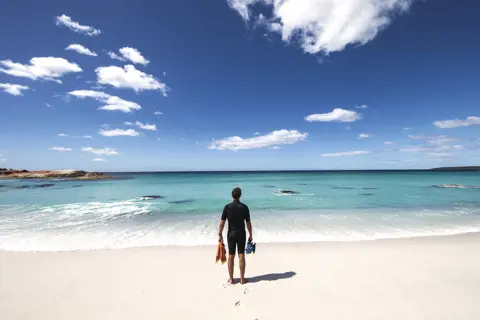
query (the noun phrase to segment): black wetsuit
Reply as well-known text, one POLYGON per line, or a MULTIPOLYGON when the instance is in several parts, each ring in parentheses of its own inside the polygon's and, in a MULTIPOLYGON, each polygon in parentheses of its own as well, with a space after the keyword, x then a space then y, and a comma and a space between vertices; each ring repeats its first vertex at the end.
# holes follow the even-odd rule
POLYGON ((246 240, 245 221, 250 223, 250 215, 249 208, 244 204, 238 201, 234 201, 225 206, 222 215, 222 221, 228 220, 228 227, 227 240, 229 252, 230 255, 234 255, 237 247, 238 247, 238 253, 243 255, 245 250, 246 240))

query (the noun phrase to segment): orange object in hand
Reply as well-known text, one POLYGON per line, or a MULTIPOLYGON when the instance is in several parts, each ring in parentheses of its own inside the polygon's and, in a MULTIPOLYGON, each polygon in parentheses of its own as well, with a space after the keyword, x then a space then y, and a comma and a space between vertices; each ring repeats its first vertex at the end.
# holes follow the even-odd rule
POLYGON ((216 255, 216 263, 219 261, 221 261, 222 265, 227 261, 226 254, 225 246, 224 246, 223 242, 219 241, 218 243, 216 255))

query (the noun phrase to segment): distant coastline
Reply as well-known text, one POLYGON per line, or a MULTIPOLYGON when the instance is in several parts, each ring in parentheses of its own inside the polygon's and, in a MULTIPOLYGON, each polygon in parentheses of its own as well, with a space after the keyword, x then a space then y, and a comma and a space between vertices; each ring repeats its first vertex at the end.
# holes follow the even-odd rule
POLYGON ((0 179, 43 179, 60 178, 76 180, 94 180, 109 179, 113 177, 104 173, 96 172, 88 172, 80 170, 63 170, 41 171, 16 170, 12 169, 0 168, 0 179))

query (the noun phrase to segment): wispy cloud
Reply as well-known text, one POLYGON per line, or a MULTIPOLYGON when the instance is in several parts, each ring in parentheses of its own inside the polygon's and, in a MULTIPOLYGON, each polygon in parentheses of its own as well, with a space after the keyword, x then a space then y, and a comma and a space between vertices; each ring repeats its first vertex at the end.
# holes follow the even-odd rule
POLYGON ((367 109, 368 107, 368 106, 364 104, 364 105, 355 106, 355 108, 360 109, 367 109))
POLYGON ((67 135, 63 133, 60 133, 56 135, 59 137, 67 137, 67 135))
POLYGON ((122 130, 124 129, 101 129, 99 132, 100 135, 108 137, 123 136, 128 136, 135 137, 139 135, 140 134, 136 131, 132 129, 122 130))
POLYGON ((54 151, 65 152, 73 150, 71 148, 59 147, 53 147, 50 149, 54 151))
POLYGON ((308 53, 328 53, 344 50, 346 46, 354 44, 363 45, 374 39, 377 34, 391 23, 396 14, 408 11, 412 0, 391 0, 387 1, 369 0, 288 0, 281 1, 263 0, 227 0, 228 4, 238 12, 245 21, 265 26, 268 31, 280 34, 283 41, 289 43, 293 41, 298 42, 304 51, 308 53), (258 3, 267 7, 270 14, 264 16, 265 10, 256 11, 258 3))
POLYGON ((364 139, 371 138, 373 135, 365 133, 361 133, 356 137, 359 139, 364 139))
POLYGON ((101 67, 96 68, 95 71, 97 75, 97 82, 100 84, 109 85, 118 88, 127 88, 132 89, 136 92, 148 90, 160 90, 165 95, 168 93, 168 88, 166 84, 157 79, 153 75, 147 74, 137 69, 132 65, 125 65, 123 68, 115 66, 101 67))
POLYGON ((399 149, 399 151, 404 152, 440 152, 451 151, 455 151, 466 150, 465 146, 461 145, 442 145, 440 146, 434 146, 436 147, 430 146, 415 146, 404 148, 399 149))
POLYGON ((412 129, 408 127, 404 127, 403 130, 408 131, 412 129))
POLYGON ((472 116, 470 116, 463 120, 456 119, 452 120, 446 120, 436 121, 433 123, 437 128, 444 129, 448 129, 462 127, 466 127, 474 125, 480 125, 480 117, 472 116))
POLYGON ((450 157, 454 155, 450 153, 440 152, 431 152, 427 154, 428 156, 433 157, 450 157))
POLYGON ((157 127, 156 124, 145 124, 139 121, 134 122, 136 123, 129 122, 125 122, 122 124, 129 126, 136 126, 141 129, 146 130, 153 131, 157 131, 157 127))
POLYGON ((94 162, 107 162, 108 160, 101 158, 95 158, 91 160, 94 162))
POLYGON ((111 148, 95 149, 91 147, 87 147, 80 149, 84 152, 88 152, 93 153, 99 155, 119 155, 119 153, 115 150, 117 149, 111 148))
POLYGON ((70 51, 74 51, 80 54, 84 55, 93 56, 97 56, 97 54, 82 45, 78 44, 71 44, 65 48, 65 50, 70 51))
POLYGON ((460 139, 449 137, 445 135, 435 136, 430 136, 420 135, 416 136, 414 135, 410 135, 408 136, 410 140, 419 140, 424 141, 429 144, 438 145, 442 145, 460 141, 460 139))
POLYGON ((114 111, 120 111, 125 113, 129 113, 141 109, 141 106, 134 102, 122 99, 118 97, 107 94, 103 92, 90 90, 76 90, 68 93, 68 94, 82 99, 85 98, 90 98, 101 102, 106 104, 97 108, 101 110, 114 111))
POLYGON ((115 59, 121 61, 127 61, 127 60, 135 64, 147 65, 150 61, 145 58, 138 49, 130 47, 124 47, 119 49, 119 51, 120 55, 118 55, 114 52, 109 51, 107 54, 110 58, 115 59))
POLYGON ((77 22, 72 20, 72 18, 64 14, 60 15, 62 16, 57 16, 56 19, 56 25, 59 26, 64 26, 68 28, 77 33, 78 33, 90 36, 97 36, 101 34, 101 31, 91 26, 85 25, 81 25, 81 24, 77 22))
POLYGON ((384 145, 390 145, 395 144, 391 141, 386 141, 385 140, 384 145))
POLYGON ((27 90, 30 88, 27 86, 22 85, 7 83, 0 83, 0 89, 4 89, 2 90, 7 93, 15 96, 19 96, 23 95, 23 90, 27 90))
POLYGON ((334 157, 349 156, 353 156, 370 154, 372 152, 368 151, 358 150, 356 151, 350 151, 334 153, 328 153, 320 155, 323 157, 334 157))
POLYGON ((216 140, 210 145, 209 149, 224 150, 240 150, 272 147, 278 145, 293 144, 304 140, 308 137, 308 133, 302 133, 296 130, 289 130, 281 129, 262 136, 257 136, 245 139, 238 136, 229 137, 224 139, 216 140))
POLYGON ((152 114, 158 116, 159 115, 163 115, 163 113, 159 111, 157 111, 152 114))
POLYGON ((305 120, 311 122, 353 122, 361 119, 361 115, 355 111, 347 110, 339 108, 335 108, 332 112, 320 114, 312 114, 305 117, 305 120))
POLYGON ((6 73, 12 76, 27 78, 33 80, 39 80, 39 79, 58 82, 59 83, 63 83, 58 79, 66 74, 80 72, 84 71, 75 63, 72 63, 63 58, 53 57, 35 57, 30 60, 30 64, 26 64, 16 63, 11 60, 4 60, 0 61, 0 64, 6 68, 0 68, 0 72, 6 73))

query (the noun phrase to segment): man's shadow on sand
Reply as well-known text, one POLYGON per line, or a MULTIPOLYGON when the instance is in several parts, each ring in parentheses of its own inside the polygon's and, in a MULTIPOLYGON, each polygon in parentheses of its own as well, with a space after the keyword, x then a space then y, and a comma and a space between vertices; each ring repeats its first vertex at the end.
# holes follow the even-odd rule
POLYGON ((257 283, 263 281, 274 281, 286 279, 291 278, 297 274, 295 272, 289 271, 291 272, 280 273, 276 273, 266 274, 258 276, 248 278, 248 283, 257 283))

